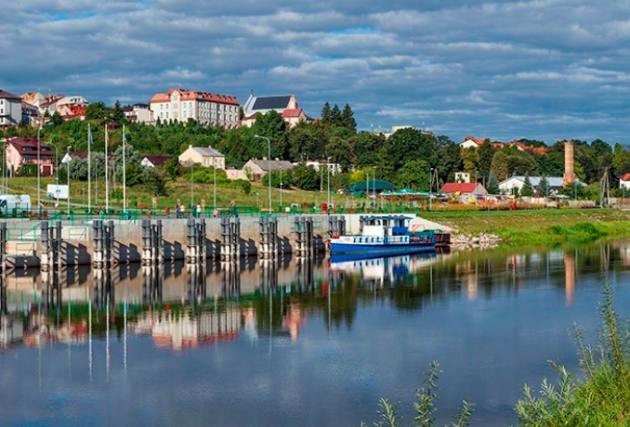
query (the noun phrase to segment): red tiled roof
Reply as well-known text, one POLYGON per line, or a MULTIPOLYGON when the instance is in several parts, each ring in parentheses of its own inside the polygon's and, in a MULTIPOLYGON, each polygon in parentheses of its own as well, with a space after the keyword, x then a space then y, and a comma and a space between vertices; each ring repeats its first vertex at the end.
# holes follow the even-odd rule
POLYGON ((630 173, 627 173, 623 175, 622 180, 625 181, 630 181, 630 173))
POLYGON ((82 105, 78 104, 70 104, 65 107, 68 108, 70 112, 69 113, 62 116, 65 119, 69 119, 79 117, 84 117, 86 114, 87 110, 87 106, 82 105))
MULTIPOLYGON (((7 139, 7 143, 11 145, 22 155, 28 155, 37 154, 38 143, 36 138, 28 137, 15 137, 7 139)), ((52 156, 52 151, 50 147, 40 141, 39 145, 40 149, 40 155, 45 157, 52 156)))
POLYGON ((440 190, 441 192, 448 193, 470 193, 474 192, 476 188, 481 184, 478 183, 445 183, 440 190))
POLYGON ((485 138, 465 137, 467 138, 464 138, 464 141, 470 140, 474 142, 478 145, 482 145, 486 140, 485 138))
POLYGON ((88 156, 88 152, 86 151, 72 151, 74 152, 70 152, 69 154, 71 158, 75 158, 86 159, 88 156))
POLYGON ((0 98, 7 99, 11 99, 20 100, 22 99, 18 96, 6 91, 0 89, 0 98))
POLYGON ((303 110, 300 108, 296 108, 294 109, 287 109, 282 112, 282 117, 285 118, 296 118, 300 117, 301 114, 303 114, 303 110))
POLYGON ((194 100, 219 103, 239 106, 238 99, 233 96, 223 95, 200 91, 190 91, 179 88, 172 88, 174 89, 169 89, 167 93, 158 93, 153 96, 150 102, 151 103, 169 102, 172 92, 180 92, 180 100, 194 100))

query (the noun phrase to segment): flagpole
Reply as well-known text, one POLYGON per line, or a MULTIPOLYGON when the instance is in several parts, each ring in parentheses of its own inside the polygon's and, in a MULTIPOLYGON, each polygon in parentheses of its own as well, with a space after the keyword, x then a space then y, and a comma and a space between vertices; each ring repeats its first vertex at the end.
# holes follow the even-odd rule
POLYGON ((105 211, 107 215, 109 212, 109 179, 108 174, 109 176, 108 159, 108 126, 109 125, 105 124, 105 207, 105 211))
POLYGON ((123 213, 126 213, 127 208, 126 193, 126 158, 125 149, 126 141, 125 126, 123 123, 122 138, 122 148, 123 170, 123 213))
POLYGON ((88 122, 88 213, 91 213, 91 153, 92 137, 90 124, 88 122))

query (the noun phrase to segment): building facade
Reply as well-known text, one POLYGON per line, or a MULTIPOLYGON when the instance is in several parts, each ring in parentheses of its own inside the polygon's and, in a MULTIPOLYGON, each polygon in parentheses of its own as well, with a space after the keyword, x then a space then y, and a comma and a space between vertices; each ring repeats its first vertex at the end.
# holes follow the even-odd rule
POLYGON ((10 176, 14 176, 19 174, 22 167, 32 165, 39 165, 40 173, 43 176, 52 176, 54 171, 53 158, 53 151, 49 146, 40 141, 39 144, 36 138, 24 137, 13 137, 5 140, 5 163, 10 176))
POLYGON ((289 171, 293 166, 291 162, 283 160, 252 159, 250 159, 243 167, 242 169, 250 180, 259 181, 270 171, 289 171))
POLYGON ((227 128, 235 128, 239 126, 239 103, 236 97, 198 91, 189 91, 181 88, 169 89, 166 93, 158 93, 153 96, 148 107, 153 114, 154 120, 162 122, 186 122, 192 119, 201 124, 227 128))
POLYGON ((189 146, 179 157, 179 163, 184 166, 190 166, 193 164, 197 164, 206 167, 213 167, 217 169, 225 169, 225 158, 223 154, 211 147, 197 147, 189 146))
MULTIPOLYGON (((526 177, 524 176, 513 176, 499 183, 499 189, 501 193, 506 194, 520 193, 525 185, 526 177)), ((563 177, 544 177, 547 181, 550 194, 554 193, 563 188, 563 177)), ((531 176, 529 179, 530 184, 534 192, 535 193, 543 177, 539 176, 531 176)))
POLYGON ((620 179, 620 189, 629 190, 630 190, 630 173, 625 173, 620 179))
POLYGON ((145 104, 134 104, 134 105, 123 108, 123 112, 128 121, 132 122, 149 124, 153 124, 154 122, 153 112, 150 110, 149 105, 145 104))
POLYGON ((4 90, 0 89, 0 127, 15 126, 19 125, 22 120, 22 102, 20 97, 4 90))

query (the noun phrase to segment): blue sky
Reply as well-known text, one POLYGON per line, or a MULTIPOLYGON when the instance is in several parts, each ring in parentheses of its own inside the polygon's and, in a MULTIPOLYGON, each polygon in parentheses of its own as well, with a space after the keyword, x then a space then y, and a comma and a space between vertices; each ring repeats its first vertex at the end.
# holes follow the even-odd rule
POLYGON ((467 135, 506 140, 523 137, 553 141, 564 138, 597 139, 626 143, 630 128, 630 1, 592 2, 577 0, 498 1, 393 0, 382 2, 357 0, 304 2, 277 0, 198 1, 194 0, 33 0, 8 2, 4 7, 0 43, 0 88, 16 93, 35 90, 85 95, 90 101, 147 102, 152 93, 176 86, 235 95, 243 103, 252 89, 259 95, 295 94, 309 115, 318 116, 323 102, 351 103, 362 130, 409 123, 458 140, 467 135))

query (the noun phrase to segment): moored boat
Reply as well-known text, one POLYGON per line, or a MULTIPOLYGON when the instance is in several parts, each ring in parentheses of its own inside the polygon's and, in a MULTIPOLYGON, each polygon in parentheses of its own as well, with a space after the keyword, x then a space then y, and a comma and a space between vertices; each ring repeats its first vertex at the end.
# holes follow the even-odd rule
POLYGON ((331 255, 340 254, 352 254, 368 256, 403 254, 415 253, 434 250, 436 243, 436 236, 440 233, 439 242, 448 241, 449 237, 443 233, 432 230, 418 231, 410 231, 409 226, 413 217, 402 215, 368 215, 360 217, 361 231, 358 235, 349 234, 340 236, 334 236, 330 241, 330 251, 331 255))

